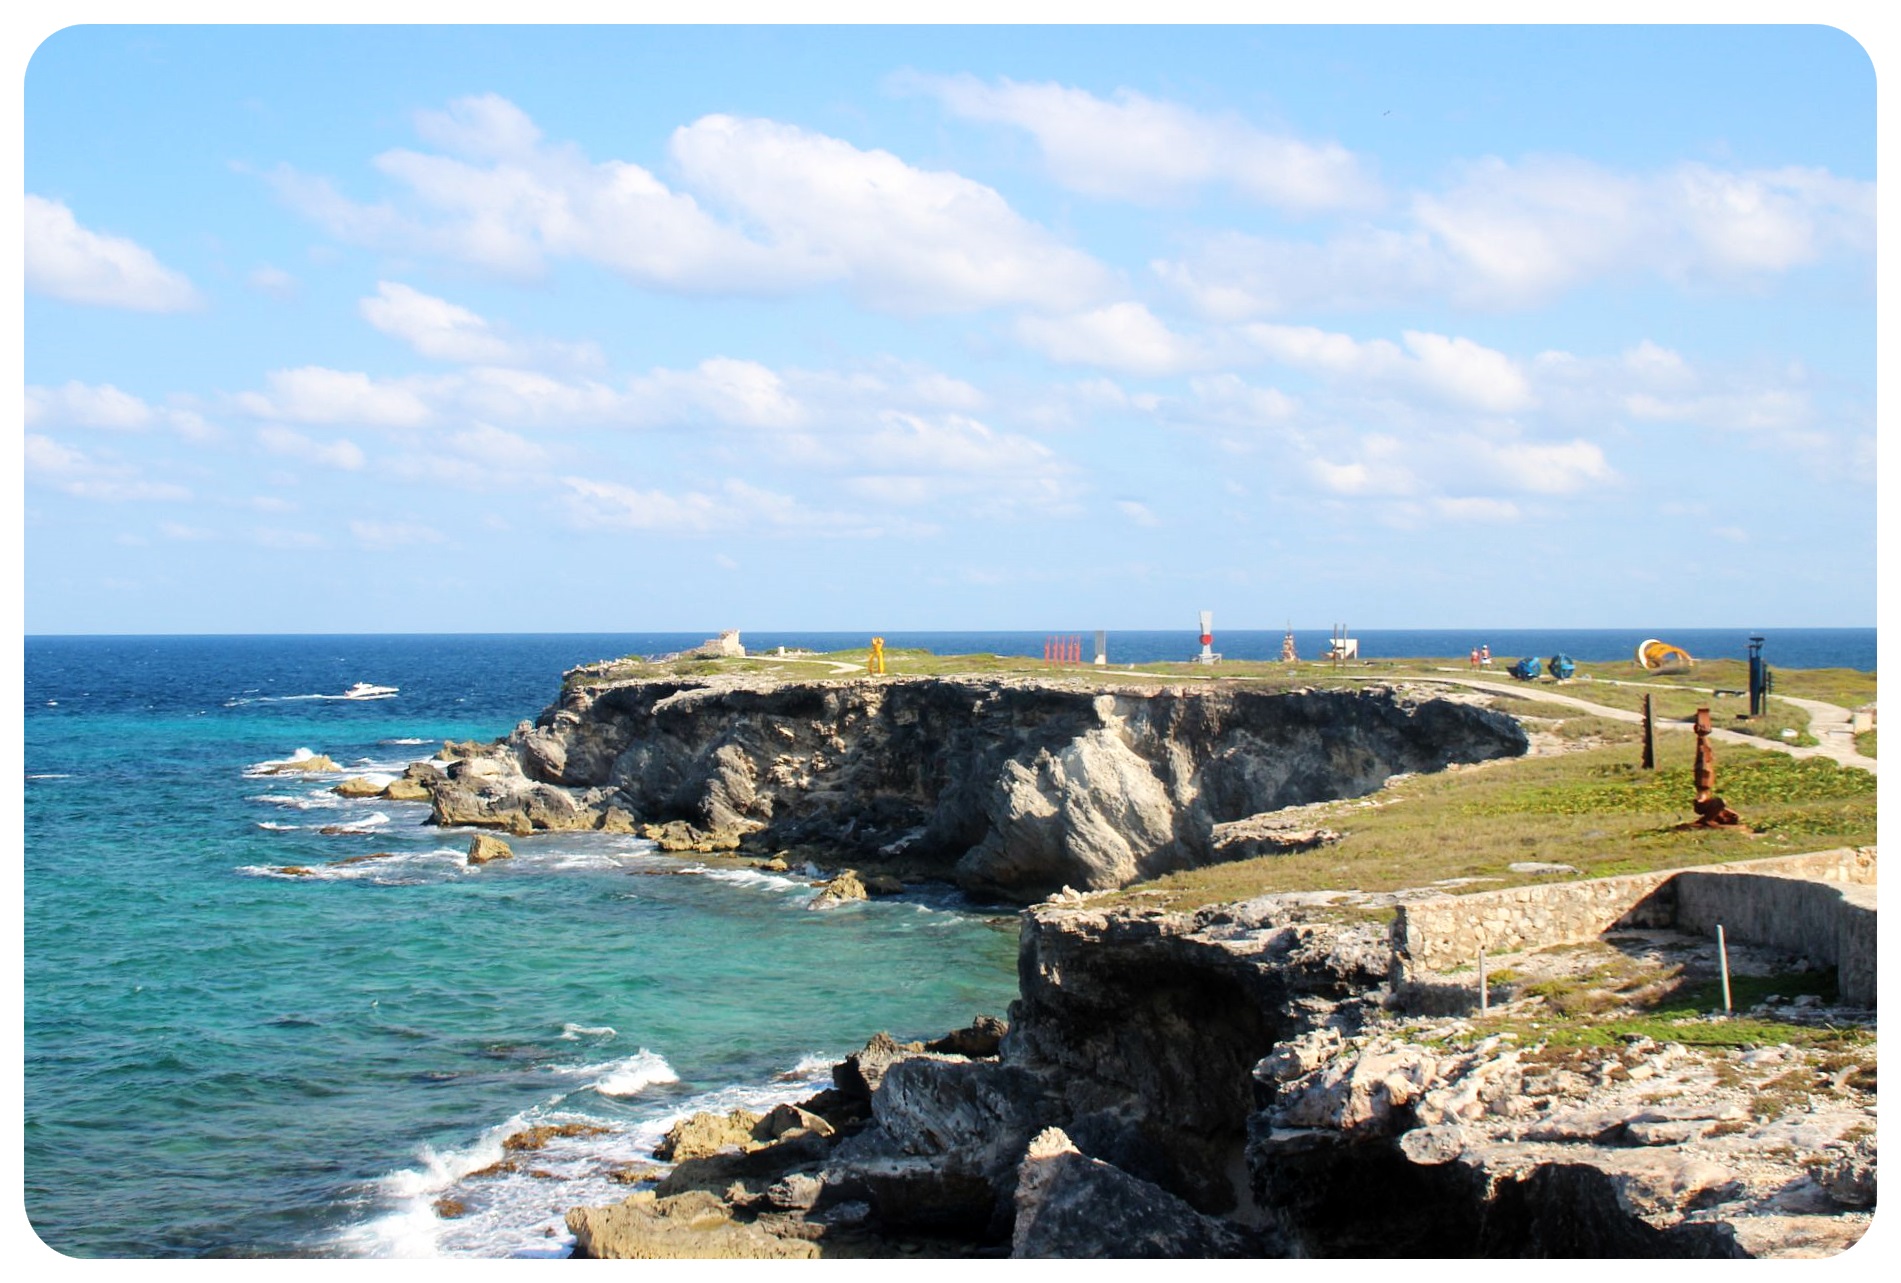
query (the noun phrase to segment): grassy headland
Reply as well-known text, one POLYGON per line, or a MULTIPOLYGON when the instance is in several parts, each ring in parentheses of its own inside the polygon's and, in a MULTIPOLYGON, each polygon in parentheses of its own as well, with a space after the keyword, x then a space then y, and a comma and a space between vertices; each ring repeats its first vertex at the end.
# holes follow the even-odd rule
MULTIPOLYGON (((1473 672, 1463 657, 1379 660, 1343 665, 1266 661, 1051 667, 1034 658, 988 655, 937 656, 923 650, 886 650, 887 673, 897 676, 1041 676, 1100 686, 1233 682, 1277 690, 1471 677, 1515 687, 1488 698, 1562 751, 1397 780, 1375 795, 1314 808, 1314 823, 1345 832, 1342 841, 1316 850, 1192 869, 1129 888, 1118 895, 1180 910, 1280 891, 1339 889, 1382 891, 1447 882, 1451 891, 1491 890, 1551 876, 1510 871, 1512 863, 1568 864, 1582 876, 1604 876, 1875 842, 1875 778, 1831 761, 1723 744, 1718 750, 1718 790, 1742 816, 1746 830, 1690 830, 1694 738, 1679 723, 1709 705, 1720 725, 1775 738, 1782 728, 1806 729, 1807 713, 1771 698, 1771 712, 1753 723, 1733 716, 1745 702, 1710 692, 1747 688, 1746 665, 1739 660, 1702 661, 1688 674, 1647 674, 1628 663, 1581 663, 1571 680, 1514 683, 1496 659, 1493 670, 1473 672), (1553 693, 1633 712, 1649 693, 1659 720, 1657 771, 1639 769, 1639 727, 1547 698, 1553 693)), ((576 681, 756 674, 790 680, 844 680, 865 676, 867 648, 829 653, 650 661, 628 656, 576 681)), ((1777 692, 1853 707, 1876 697, 1875 675, 1855 670, 1777 670, 1777 692)))

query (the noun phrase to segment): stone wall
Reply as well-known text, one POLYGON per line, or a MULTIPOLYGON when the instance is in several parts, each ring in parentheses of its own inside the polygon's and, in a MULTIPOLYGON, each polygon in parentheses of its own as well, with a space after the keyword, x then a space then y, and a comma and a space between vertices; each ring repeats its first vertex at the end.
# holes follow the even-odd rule
POLYGON ((1764 945, 1809 958, 1817 967, 1837 966, 1841 997, 1846 1003, 1875 1008, 1875 896, 1873 887, 1746 873, 1715 874, 1700 872, 1685 872, 1675 877, 1676 928, 1712 936, 1720 924, 1727 938, 1764 945))
MULTIPOLYGON (((1870 886, 1876 882, 1876 849, 1855 848, 1571 882, 1539 884, 1460 896, 1447 895, 1400 906, 1391 930, 1396 966, 1407 975, 1472 964, 1481 950, 1492 956, 1533 948, 1586 941, 1616 927, 1667 927, 1679 924, 1680 879, 1687 874, 1718 876, 1761 875, 1778 879, 1870 886)), ((1724 923, 1735 936, 1777 946, 1777 940, 1747 935, 1724 923)), ((1762 921, 1769 921, 1774 899, 1765 895, 1762 921)))

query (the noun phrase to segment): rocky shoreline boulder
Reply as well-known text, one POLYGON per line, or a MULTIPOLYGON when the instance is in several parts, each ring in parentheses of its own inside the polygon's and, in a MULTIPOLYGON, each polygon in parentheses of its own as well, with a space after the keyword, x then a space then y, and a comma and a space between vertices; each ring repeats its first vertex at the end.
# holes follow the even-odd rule
POLYGON ((466 855, 466 862, 472 866, 481 866, 494 861, 513 858, 514 853, 507 843, 500 839, 487 834, 478 834, 471 838, 466 855))

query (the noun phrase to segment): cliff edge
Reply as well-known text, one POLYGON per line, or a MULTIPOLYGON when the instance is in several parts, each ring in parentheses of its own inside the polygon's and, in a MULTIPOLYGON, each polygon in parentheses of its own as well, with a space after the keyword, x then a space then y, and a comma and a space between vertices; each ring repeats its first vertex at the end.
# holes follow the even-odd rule
POLYGON ((437 824, 533 830, 668 827, 672 844, 704 850, 746 847, 837 865, 872 865, 908 876, 950 879, 976 893, 1032 902, 1059 888, 1108 889, 1171 871, 1258 852, 1244 820, 1291 806, 1367 794, 1394 776, 1524 753, 1529 743, 1516 720, 1468 701, 1386 688, 1269 692, 1229 686, 1100 688, 1063 680, 922 678, 813 682, 711 677, 573 685, 557 703, 495 745, 465 745, 440 778, 424 780, 437 824))

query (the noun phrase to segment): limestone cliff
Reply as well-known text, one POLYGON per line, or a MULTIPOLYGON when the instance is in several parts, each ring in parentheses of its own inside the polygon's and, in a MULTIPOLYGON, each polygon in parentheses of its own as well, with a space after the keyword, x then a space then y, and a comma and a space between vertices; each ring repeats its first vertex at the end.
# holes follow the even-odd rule
POLYGON ((1062 886, 1098 890, 1244 853, 1253 846, 1224 842, 1225 826, 1284 807, 1372 792, 1393 775, 1524 753, 1527 738, 1513 719, 1467 702, 1375 689, 1273 693, 1229 685, 1116 688, 1062 680, 926 678, 817 682, 717 677, 580 685, 499 744, 450 764, 444 779, 429 782, 436 822, 532 831, 680 823, 708 847, 794 848, 828 863, 885 865, 914 876, 947 877, 974 891, 1031 901, 1062 886))

